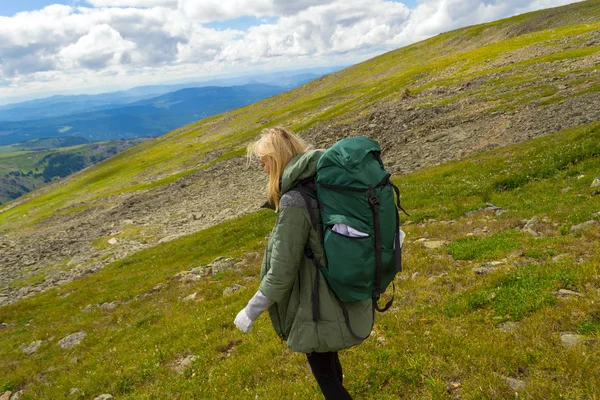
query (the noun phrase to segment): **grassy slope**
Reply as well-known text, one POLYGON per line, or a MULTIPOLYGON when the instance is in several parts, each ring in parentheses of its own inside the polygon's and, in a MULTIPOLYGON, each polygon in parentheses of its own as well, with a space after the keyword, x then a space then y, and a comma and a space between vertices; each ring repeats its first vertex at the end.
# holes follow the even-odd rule
MULTIPOLYGON (((404 194, 403 205, 412 213, 405 253, 405 272, 396 279, 396 307, 379 317, 372 339, 342 355, 348 389, 358 399, 421 398, 503 398, 515 396, 501 375, 524 380, 528 386, 521 394, 535 398, 594 398, 600 385, 600 309, 600 251, 597 245, 600 236, 597 227, 570 234, 570 226, 592 218, 592 213, 600 211, 600 196, 591 196, 590 182, 600 174, 600 124, 594 124, 434 167, 396 179, 404 194), (558 335, 565 330, 587 335, 588 344, 565 350, 558 335), (516 229, 533 216, 545 217, 539 229, 545 236, 537 239, 516 229), (506 258, 508 264, 483 277, 471 271, 481 263, 506 258), (484 206, 488 201, 507 210, 506 214, 466 213, 484 206), (416 239, 421 237, 448 242, 445 247, 428 251, 416 239), (584 294, 582 298, 557 299, 554 292, 564 287, 584 294), (522 324, 512 333, 503 332, 497 325, 505 321, 518 321, 522 324), (478 228, 488 231, 484 236, 467 236, 478 228), (568 254, 561 261, 551 260, 559 254, 568 254)), ((17 325, 5 328, 0 339, 0 389, 26 389, 26 395, 36 399, 64 399, 72 387, 82 388, 87 399, 108 392, 122 399, 195 398, 316 398, 317 390, 303 357, 286 350, 274 334, 266 316, 261 317, 251 334, 242 335, 231 322, 258 286, 258 264, 188 284, 168 280, 179 271, 205 264, 219 255, 237 257, 245 252, 264 248, 264 238, 274 221, 274 214, 265 210, 150 249, 114 263, 94 275, 0 309, 0 321, 17 325), (61 350, 57 340, 80 329, 89 332, 82 344, 71 350, 61 350), (169 369, 179 357, 191 354, 199 357, 182 376, 169 369), (98 309, 85 313, 80 310, 87 305, 115 301, 125 302, 112 311, 98 309), (18 346, 44 339, 39 351, 30 357, 22 353, 18 346), (163 290, 143 299, 133 299, 161 283, 168 283, 163 290), (222 296, 222 290, 236 282, 246 288, 229 296, 222 296), (198 300, 184 303, 179 299, 197 291, 198 300)))
MULTIPOLYGON (((90 157, 94 155, 106 157, 108 148, 116 146, 117 141, 105 141, 88 144, 82 144, 64 147, 42 149, 40 150, 24 150, 20 149, 15 151, 20 145, 0 146, 0 176, 3 176, 12 171, 18 171, 25 174, 29 172, 38 173, 42 173, 48 165, 47 161, 41 164, 38 163, 46 156, 56 154, 70 154, 83 156, 86 161, 87 166, 92 164, 90 157), (93 148, 98 148, 100 145, 100 150, 92 151, 93 148)), ((29 188, 36 187, 44 184, 43 178, 26 177, 24 182, 29 188)), ((3 189, 10 190, 20 191, 20 189, 8 187, 3 189)), ((128 142, 135 143, 141 139, 130 139, 128 142)), ((0 201, 4 202, 8 200, 0 196, 0 201)))
MULTIPOLYGON (((220 149, 222 159, 238 154, 243 145, 263 128, 282 123, 299 131, 324 121, 347 121, 360 115, 379 102, 395 100, 404 89, 409 88, 415 94, 435 85, 441 86, 508 70, 517 72, 508 82, 500 78, 489 79, 483 87, 457 96, 453 100, 457 101, 465 97, 484 97, 490 110, 501 108, 510 109, 519 98, 552 97, 547 88, 535 86, 540 74, 530 68, 532 64, 578 58, 600 51, 598 45, 575 51, 558 52, 549 57, 543 56, 502 67, 494 67, 494 61, 514 51, 544 42, 548 46, 559 46, 561 40, 600 29, 600 3, 589 1, 556 10, 550 10, 525 15, 489 24, 457 30, 386 54, 345 70, 317 80, 292 91, 228 113, 205 119, 123 152, 108 161, 57 186, 36 191, 0 214, 1 229, 15 229, 37 223, 57 209, 126 191, 141 190, 169 183, 215 161, 214 150, 220 149), (506 91, 528 82, 534 83, 528 90, 515 98, 505 95, 506 91)), ((592 77, 584 86, 586 90, 600 90, 592 77)))

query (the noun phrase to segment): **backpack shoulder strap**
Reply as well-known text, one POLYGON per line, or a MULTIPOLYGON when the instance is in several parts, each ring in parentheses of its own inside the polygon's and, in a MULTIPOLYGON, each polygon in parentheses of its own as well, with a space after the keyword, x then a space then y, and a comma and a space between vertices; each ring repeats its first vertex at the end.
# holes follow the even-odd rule
POLYGON ((313 197, 317 202, 317 206, 320 207, 320 205, 316 196, 316 187, 313 179, 311 179, 299 182, 296 187, 303 198, 306 204, 308 212, 310 216, 311 222, 313 229, 318 230, 316 214, 312 206, 311 197, 313 197), (313 195, 311 196, 309 194, 309 193, 313 195))

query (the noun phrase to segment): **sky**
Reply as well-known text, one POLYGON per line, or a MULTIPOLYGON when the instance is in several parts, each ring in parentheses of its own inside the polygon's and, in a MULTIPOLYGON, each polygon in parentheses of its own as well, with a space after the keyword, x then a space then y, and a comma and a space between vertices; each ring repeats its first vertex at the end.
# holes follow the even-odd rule
POLYGON ((573 3, 572 0, 131 0, 0 0, 0 105, 16 98, 29 98, 68 91, 84 93, 98 92, 105 88, 123 88, 186 79, 231 74, 241 75, 269 71, 339 65, 350 65, 456 28, 487 22, 531 11, 573 3))

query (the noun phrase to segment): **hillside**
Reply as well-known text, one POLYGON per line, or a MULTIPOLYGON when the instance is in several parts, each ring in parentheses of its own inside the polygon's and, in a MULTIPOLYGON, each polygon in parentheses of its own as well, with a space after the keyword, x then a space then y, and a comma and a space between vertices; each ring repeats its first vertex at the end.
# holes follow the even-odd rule
MULTIPOLYGON (((261 199, 265 179, 260 171, 246 167, 242 154, 246 143, 265 127, 283 124, 299 131, 317 146, 326 146, 347 135, 365 134, 381 141, 387 164, 393 172, 407 172, 483 150, 557 132, 564 128, 600 120, 598 70, 600 5, 593 0, 444 34, 390 53, 312 82, 289 92, 234 111, 202 120, 130 149, 102 164, 58 184, 49 186, 0 208, 0 245, 4 248, 0 260, 5 267, 2 284, 28 276, 21 265, 34 264, 41 270, 68 262, 74 276, 95 270, 134 251, 199 230, 255 210, 261 199), (97 245, 123 233, 122 224, 131 219, 136 232, 113 246, 97 245)), ((60 276, 47 276, 48 282, 66 280, 72 275, 65 273, 60 276)), ((12 298, 16 293, 12 288, 4 288, 5 296, 12 298)))
POLYGON ((345 355, 351 390, 358 398, 506 397, 515 395, 508 382, 524 382, 531 397, 592 398, 598 385, 598 278, 597 227, 593 222, 600 211, 600 197, 590 184, 599 176, 600 64, 600 2, 589 1, 450 32, 387 54, 258 103, 195 123, 134 147, 98 165, 5 205, 0 211, 0 305, 0 322, 4 323, 0 359, 8 368, 0 373, 5 390, 23 390, 37 398, 65 397, 71 388, 81 388, 90 396, 110 392, 123 398, 160 397, 166 393, 213 398, 279 397, 312 398, 316 392, 303 360, 281 349, 263 316, 252 337, 235 331, 230 321, 257 286, 257 271, 263 240, 273 222, 273 214, 257 211, 266 178, 257 166, 246 166, 243 146, 265 127, 280 124, 292 127, 316 145, 324 147, 345 136, 365 134, 382 142, 385 161, 403 191, 403 202, 413 216, 407 224, 406 273, 396 281, 400 298, 396 309, 380 318, 373 339, 345 355), (218 256, 238 258, 197 277, 169 279, 181 271, 206 265, 218 256), (88 333, 81 346, 65 352, 56 343, 67 334, 82 330, 88 333), (197 356, 183 375, 173 372, 183 359, 197 356), (19 348, 39 340, 39 350, 29 356, 19 348), (235 283, 245 288, 225 298, 221 292, 235 283), (563 339, 581 343, 565 350, 563 339), (269 364, 269 375, 253 366, 269 364), (535 216, 529 227, 539 238, 522 229, 535 216), (191 302, 179 301, 196 292, 191 302))
POLYGON ((39 139, 9 146, 0 146, 0 204, 19 197, 35 188, 57 179, 65 177, 106 159, 129 147, 136 145, 148 139, 119 140, 89 144, 85 139, 74 137, 39 139))
MULTIPOLYGON (((589 186, 600 173, 600 123, 594 123, 396 177, 412 217, 403 224, 408 237, 404 250, 404 272, 396 278, 396 305, 379 316, 371 338, 362 345, 342 353, 346 386, 355 399, 436 399, 521 397, 530 398, 594 398, 600 383, 600 229, 600 191, 589 186)), ((288 351, 273 332, 267 317, 262 315, 249 334, 242 334, 231 322, 257 288, 264 238, 274 222, 274 213, 262 210, 147 249, 110 264, 95 274, 0 308, 0 388, 32 399, 91 398, 108 393, 119 399, 231 399, 318 398, 318 391, 303 355, 288 351)), ((118 241, 137 232, 135 225, 124 225, 118 241)), ((10 283, 16 287, 25 287, 39 277, 10 283)))

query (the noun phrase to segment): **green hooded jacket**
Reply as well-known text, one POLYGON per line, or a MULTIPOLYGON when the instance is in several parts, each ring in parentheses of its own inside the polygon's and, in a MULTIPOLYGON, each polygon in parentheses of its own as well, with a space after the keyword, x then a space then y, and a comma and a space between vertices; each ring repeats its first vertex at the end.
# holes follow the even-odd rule
MULTIPOLYGON (((316 201, 311 204, 317 216, 318 230, 313 230, 306 202, 295 187, 301 181, 315 176, 317 163, 323 152, 319 150, 313 150, 301 154, 292 159, 284 170, 281 182, 281 197, 276 223, 269 238, 260 274, 261 282, 259 290, 274 303, 268 310, 274 328, 279 337, 287 341, 288 347, 294 351, 305 353, 338 351, 359 344, 361 340, 353 336, 348 327, 341 308, 320 271, 319 296, 319 320, 314 323, 312 312, 312 293, 316 270, 310 258, 306 256, 304 250, 307 242, 321 264, 326 267, 326 260, 323 249, 321 220, 316 201)), ((372 299, 345 303, 353 333, 361 337, 367 337, 371 331, 374 319, 372 299)))

